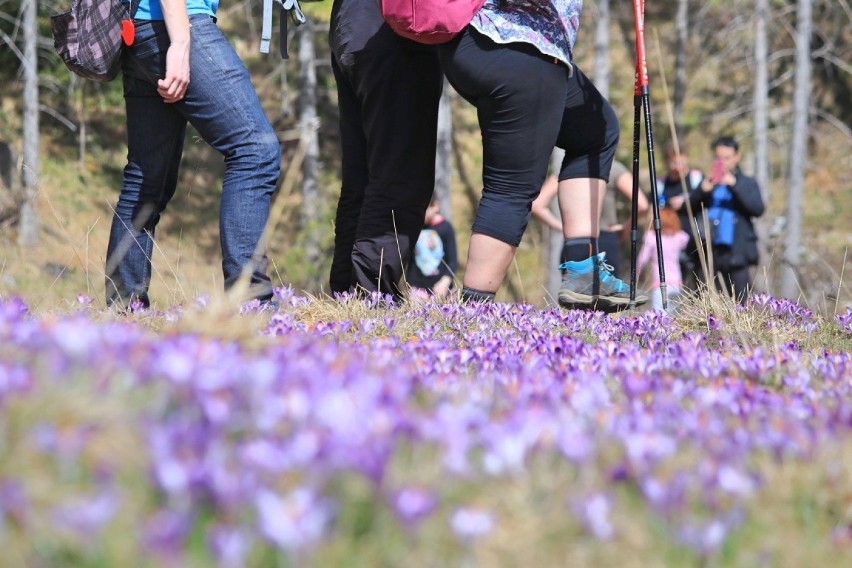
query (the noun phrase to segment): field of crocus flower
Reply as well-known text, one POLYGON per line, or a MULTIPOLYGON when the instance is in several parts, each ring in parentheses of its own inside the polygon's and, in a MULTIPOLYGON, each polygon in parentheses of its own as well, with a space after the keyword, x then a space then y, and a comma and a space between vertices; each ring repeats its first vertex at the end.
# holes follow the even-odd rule
POLYGON ((35 313, 19 298, 0 299, 0 567, 190 567, 696 566, 852 566, 852 311, 821 317, 789 301, 756 295, 746 306, 694 300, 676 318, 655 312, 618 316, 508 304, 425 303, 394 307, 381 299, 316 299, 280 288, 276 312, 249 304, 229 311, 204 299, 164 311, 140 310, 123 317, 97 310, 85 295, 63 313, 35 313))

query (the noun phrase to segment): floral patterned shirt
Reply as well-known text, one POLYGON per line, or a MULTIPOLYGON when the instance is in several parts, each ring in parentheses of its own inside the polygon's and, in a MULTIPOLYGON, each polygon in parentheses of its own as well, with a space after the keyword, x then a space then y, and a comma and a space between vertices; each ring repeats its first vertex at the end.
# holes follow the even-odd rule
POLYGON ((475 16, 471 24, 475 29, 497 43, 503 44, 517 42, 529 43, 534 46, 542 53, 570 64, 572 59, 571 53, 576 37, 583 0, 486 0, 485 4, 475 16))

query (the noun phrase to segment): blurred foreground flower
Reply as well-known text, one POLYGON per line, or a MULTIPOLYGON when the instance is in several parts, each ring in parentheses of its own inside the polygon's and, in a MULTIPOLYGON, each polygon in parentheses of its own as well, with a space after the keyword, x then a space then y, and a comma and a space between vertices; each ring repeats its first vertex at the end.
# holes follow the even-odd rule
POLYGON ((321 539, 328 524, 332 517, 332 507, 330 501, 315 494, 310 488, 299 488, 282 498, 268 490, 261 490, 255 500, 262 535, 281 549, 288 552, 296 552, 312 547, 321 539))
POLYGON ((427 490, 421 488, 407 487, 395 493, 392 497, 392 506, 397 516, 403 524, 408 527, 412 527, 430 515, 437 506, 438 501, 434 494, 427 490))
POLYGON ((459 539, 467 541, 478 539, 490 533, 494 527, 494 518, 490 513, 477 509, 463 508, 455 511, 450 520, 451 528, 459 539))

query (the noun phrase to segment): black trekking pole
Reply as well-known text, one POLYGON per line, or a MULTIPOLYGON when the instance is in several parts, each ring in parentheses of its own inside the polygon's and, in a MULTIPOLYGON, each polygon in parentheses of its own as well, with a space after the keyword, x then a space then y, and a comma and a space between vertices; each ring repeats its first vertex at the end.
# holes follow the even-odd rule
POLYGON ((634 309, 636 305, 636 273, 638 232, 638 197, 639 187, 638 178, 639 168, 640 126, 642 110, 644 111, 646 140, 648 153, 652 199, 653 228, 655 232, 662 305, 664 310, 668 308, 665 275, 662 251, 661 228, 654 151, 654 147, 644 35, 644 0, 633 0, 636 43, 636 62, 634 99, 633 171, 632 204, 631 219, 631 263, 629 308, 634 309))

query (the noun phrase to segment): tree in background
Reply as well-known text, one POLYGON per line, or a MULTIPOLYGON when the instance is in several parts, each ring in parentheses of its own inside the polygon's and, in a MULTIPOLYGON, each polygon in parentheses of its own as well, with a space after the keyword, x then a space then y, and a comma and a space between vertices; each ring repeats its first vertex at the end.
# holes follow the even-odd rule
POLYGON ((441 209, 441 213, 448 221, 452 222, 452 212, 450 200, 453 149, 452 144, 452 133, 453 127, 451 107, 454 97, 453 90, 445 78, 438 114, 435 181, 435 192, 438 197, 441 209))
POLYGON ((784 266, 782 272, 780 292, 783 297, 794 299, 799 296, 798 272, 801 258, 801 241, 802 199, 807 151, 811 81, 811 62, 812 0, 797 0, 795 71, 789 166, 785 250, 784 266))
POLYGON ((24 80, 23 105, 23 130, 22 197, 20 211, 18 241, 22 246, 35 246, 38 242, 38 217, 36 205, 38 193, 39 163, 39 100, 37 46, 38 40, 37 13, 37 0, 25 0, 23 7, 23 33, 24 47, 22 60, 24 80))
POLYGON ((593 82, 603 96, 609 98, 609 93, 610 57, 609 50, 609 43, 610 39, 609 28, 611 22, 610 17, 609 0, 599 0, 597 3, 597 16, 594 37, 594 61, 593 82))
POLYGON ((675 25, 676 30, 675 61, 675 76, 673 98, 674 129, 679 140, 683 140, 685 133, 683 120, 686 85, 687 52, 688 30, 688 15, 689 5, 688 0, 678 0, 675 25))
POLYGON ((309 18, 298 30, 299 40, 298 58, 299 66, 299 122, 300 138, 304 153, 302 164, 302 229, 305 233, 305 253, 307 262, 314 265, 320 261, 322 238, 319 225, 321 200, 319 189, 319 153, 317 99, 316 53, 314 44, 315 28, 313 20, 309 18))
POLYGON ((768 14, 768 0, 755 0, 754 32, 754 87, 753 100, 754 142, 753 147, 754 157, 753 164, 754 176, 764 194, 764 200, 768 202, 769 186, 768 129, 769 125, 768 114, 768 93, 769 89, 768 66, 767 22, 768 14))
MULTIPOLYGON (((754 29, 754 60, 753 67, 754 73, 753 104, 753 160, 752 167, 754 176, 762 192, 764 203, 769 203, 770 190, 769 167, 769 129, 768 106, 769 81, 768 76, 768 48, 767 25, 768 11, 767 0, 755 0, 754 29)), ((755 220, 755 228, 758 239, 758 248, 761 258, 765 259, 769 258, 769 237, 768 224, 770 215, 755 220)), ((762 270, 755 275, 755 290, 772 293, 772 287, 767 270, 762 270)))

